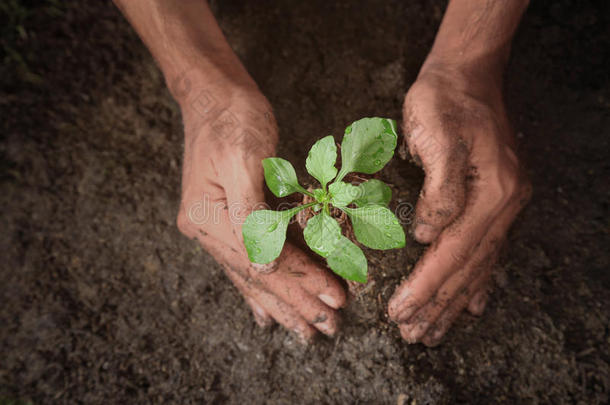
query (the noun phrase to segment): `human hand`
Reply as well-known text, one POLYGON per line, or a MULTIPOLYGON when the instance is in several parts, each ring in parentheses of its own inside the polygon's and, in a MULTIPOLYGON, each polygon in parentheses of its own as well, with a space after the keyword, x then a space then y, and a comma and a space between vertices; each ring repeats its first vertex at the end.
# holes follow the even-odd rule
POLYGON ((487 85, 479 79, 437 67, 422 72, 407 94, 403 108, 405 142, 414 160, 423 166, 426 175, 424 184, 416 209, 414 236, 421 243, 431 244, 410 275, 396 290, 388 305, 389 315, 399 326, 402 337, 411 344, 420 341, 429 346, 437 345, 458 315, 466 308, 473 314, 481 316, 486 304, 491 273, 501 245, 512 222, 530 198, 531 187, 524 175, 515 152, 514 137, 507 118, 497 83, 487 85))
POLYGON ((262 158, 274 156, 278 137, 276 124, 268 100, 255 88, 245 88, 216 83, 199 90, 190 89, 190 95, 181 102, 185 131, 185 147, 181 206, 177 221, 180 231, 190 238, 195 239, 222 264, 228 276, 240 291, 251 308, 258 324, 262 326, 269 325, 274 320, 296 333, 302 341, 308 341, 319 331, 331 336, 338 330, 338 317, 336 310, 345 304, 345 292, 340 283, 327 271, 312 261, 300 250, 288 243, 275 263, 261 267, 249 261, 243 242, 241 227, 250 211, 264 207, 262 158))

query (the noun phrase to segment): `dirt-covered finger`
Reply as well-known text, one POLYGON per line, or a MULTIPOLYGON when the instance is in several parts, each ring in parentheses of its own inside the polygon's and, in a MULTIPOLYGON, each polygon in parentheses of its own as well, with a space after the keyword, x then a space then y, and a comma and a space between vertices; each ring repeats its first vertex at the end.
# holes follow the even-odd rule
POLYGON ((334 309, 338 309, 344 306, 346 302, 346 296, 345 289, 341 282, 329 271, 313 261, 301 250, 290 243, 286 243, 282 254, 278 260, 282 275, 287 278, 294 279, 307 291, 312 295, 317 297, 327 305, 334 309))
POLYGON ((261 328, 265 328, 271 326, 273 323, 273 319, 264 308, 253 299, 245 296, 244 298, 246 302, 247 302, 251 309, 256 322, 261 328))
MULTIPOLYGON (((489 233, 485 236, 472 256, 467 261, 463 267, 459 269, 447 279, 432 298, 423 306, 414 313, 407 311, 400 313, 396 316, 396 321, 400 323, 425 324, 429 326, 433 324, 447 306, 452 305, 452 302, 459 293, 470 287, 474 280, 484 273, 490 273, 498 255, 500 244, 497 238, 504 236, 499 234, 502 230, 497 228, 492 228, 489 233)), ((418 327, 416 332, 414 331, 413 339, 418 339, 425 334, 427 328, 418 327)))
POLYGON ((328 306, 316 296, 312 295, 300 284, 299 280, 292 277, 281 271, 272 274, 260 276, 267 290, 271 292, 301 315, 307 322, 320 331, 330 336, 334 335, 338 329, 339 323, 339 318, 336 310, 328 306))
POLYGON ((464 120, 446 113, 440 114, 434 99, 427 99, 431 94, 418 92, 416 88, 407 95, 403 109, 405 142, 415 161, 423 167, 426 177, 416 208, 416 219, 414 223, 414 236, 420 243, 430 243, 463 211, 466 198, 466 177, 468 168, 469 148, 464 141, 464 120))
POLYGON ((468 303, 468 310, 472 315, 477 316, 481 316, 486 308, 487 303, 489 299, 489 285, 484 285, 486 286, 481 287, 479 291, 475 293, 468 303))
POLYGON ((276 321, 288 329, 296 333, 302 341, 307 342, 315 335, 316 331, 297 311, 267 290, 268 286, 264 282, 259 279, 259 275, 254 274, 253 278, 249 271, 250 262, 245 256, 234 253, 231 247, 218 241, 210 236, 199 235, 198 238, 201 243, 223 267, 227 275, 242 294, 245 297, 257 303, 269 315, 276 321))
POLYGON ((389 303, 388 310, 391 318, 396 321, 408 319, 436 295, 441 286, 454 274, 466 266, 469 260, 479 247, 490 226, 494 221, 501 207, 489 202, 487 194, 482 192, 481 186, 474 183, 471 188, 470 193, 471 200, 459 220, 444 230, 436 241, 431 245, 417 264, 413 272, 406 281, 399 286, 389 303))
POLYGON ((244 278, 242 274, 228 266, 224 266, 227 275, 242 294, 253 299, 263 307, 270 315, 273 319, 289 330, 295 333, 302 343, 306 344, 312 340, 316 333, 315 329, 289 305, 285 303, 280 299, 264 290, 251 280, 244 278))
POLYGON ((476 276, 468 280, 463 279, 459 272, 450 277, 439 291, 440 296, 458 292, 452 301, 444 305, 436 305, 437 300, 432 300, 409 321, 414 324, 425 323, 426 327, 423 331, 415 326, 411 339, 416 341, 426 335, 428 341, 434 343, 440 340, 450 325, 446 313, 451 314, 457 307, 460 311, 466 307, 475 315, 482 315, 488 296, 488 282, 491 276, 492 269, 498 258, 501 245, 509 228, 522 205, 517 199, 508 205, 501 213, 478 246, 474 255, 465 268, 476 276))
POLYGON ((413 230, 416 240, 422 243, 430 243, 435 240, 442 230, 454 221, 456 217, 463 212, 466 199, 466 177, 468 150, 462 143, 458 142, 449 150, 444 151, 434 159, 430 157, 430 162, 423 161, 426 174, 425 181, 416 206, 416 217, 413 230))
POLYGON ((475 280, 470 289, 464 290, 444 312, 440 316, 433 326, 428 330, 425 336, 421 340, 426 346, 433 347, 438 345, 456 319, 466 308, 470 300, 479 290, 481 288, 487 284, 490 278, 490 274, 485 273, 475 280))
POLYGON ((466 304, 462 302, 464 298, 468 299, 474 295, 482 285, 483 280, 487 279, 490 275, 485 271, 472 271, 467 279, 463 279, 461 283, 444 286, 439 292, 448 298, 437 298, 430 301, 415 314, 411 318, 409 322, 401 324, 400 328, 407 341, 412 343, 417 342, 436 328, 436 324, 440 321, 442 314, 454 307, 464 308, 466 304))
POLYGON ((222 174, 222 184, 226 194, 227 198, 228 209, 227 213, 230 221, 230 230, 239 244, 243 246, 243 241, 242 226, 248 216, 252 211, 264 209, 269 209, 269 207, 265 202, 263 169, 259 161, 257 167, 253 167, 250 163, 236 158, 223 163, 226 172, 222 174))
POLYGON ((177 224, 178 228, 183 234, 192 239, 202 236, 211 236, 217 240, 236 249, 240 248, 233 234, 231 224, 228 213, 228 206, 224 189, 218 185, 213 183, 208 183, 201 193, 196 192, 185 187, 180 208, 177 219, 177 224))
MULTIPOLYGON (((407 296, 402 303, 391 300, 390 305, 403 305, 399 307, 391 307, 396 311, 391 314, 396 322, 407 322, 417 313, 421 322, 428 322, 428 328, 438 315, 451 301, 458 291, 469 284, 472 279, 482 273, 489 274, 498 256, 499 250, 509 228, 522 206, 517 198, 509 202, 507 206, 503 208, 483 237, 474 246, 474 250, 470 250, 468 254, 460 253, 466 251, 467 245, 452 244, 448 246, 457 246, 457 252, 447 250, 445 255, 453 258, 453 260, 443 262, 438 256, 431 256, 432 260, 439 258, 437 263, 432 263, 431 270, 426 269, 414 274, 413 278, 420 277, 408 285, 412 290, 407 290, 407 293, 413 291, 412 296, 407 296), (439 275, 449 275, 443 282, 441 286, 434 289, 434 284, 438 279, 439 275)), ((425 260, 429 260, 428 251, 420 263, 426 264, 425 260)), ((456 236, 461 234, 451 228, 445 232, 454 232, 456 236)), ((455 240, 455 236, 449 235, 448 241, 455 240)), ((399 290, 396 294, 405 294, 404 290, 399 290)), ((438 245, 445 240, 443 234, 438 245)), ((440 245, 438 251, 442 250, 440 245)))

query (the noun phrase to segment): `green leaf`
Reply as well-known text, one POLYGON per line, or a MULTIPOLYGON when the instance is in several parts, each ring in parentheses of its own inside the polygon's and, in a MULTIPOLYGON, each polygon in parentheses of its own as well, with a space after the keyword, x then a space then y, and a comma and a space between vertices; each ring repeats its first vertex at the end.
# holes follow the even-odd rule
POLYGON ((340 181, 347 173, 356 172, 372 174, 382 169, 385 165, 392 157, 397 144, 396 122, 390 119, 380 118, 364 118, 356 121, 346 128, 341 147, 342 167, 335 181, 340 181))
POLYGON ((334 206, 338 207, 342 207, 346 206, 359 196, 359 191, 358 187, 351 185, 353 184, 342 182, 333 182, 329 187, 329 192, 331 196, 331 202, 334 206))
POLYGON ((390 187, 380 180, 372 179, 362 183, 358 187, 358 198, 353 202, 359 207, 361 207, 372 204, 387 206, 391 200, 392 194, 390 187))
POLYGON ((317 141, 312 147, 306 160, 306 168, 308 172, 322 184, 323 188, 325 188, 328 182, 334 179, 337 173, 336 167, 334 166, 337 158, 337 150, 333 136, 330 135, 317 141))
POLYGON ((268 188, 278 197, 283 197, 292 194, 297 191, 305 194, 309 194, 298 182, 296 173, 291 163, 281 158, 277 158, 267 158, 262 160, 262 164, 264 169, 264 175, 268 188))
POLYGON ((283 211, 261 210, 251 212, 246 219, 242 227, 242 233, 244 238, 244 242, 250 261, 256 263, 265 264, 271 262, 279 256, 285 243, 287 227, 293 215, 300 211, 314 204, 307 204, 288 210, 283 211))
POLYGON ((367 261, 365 256, 361 249, 347 238, 341 235, 341 236, 334 250, 327 258, 328 265, 335 273, 344 278, 362 283, 367 283, 367 261))
POLYGON ((336 243, 340 240, 341 234, 341 228, 335 219, 334 219, 323 210, 321 213, 309 219, 307 225, 304 230, 304 237, 307 244, 313 251, 323 257, 327 257, 335 248, 336 243))
POLYGON ((368 205, 364 207, 353 209, 346 207, 342 208, 348 215, 352 222, 356 239, 361 243, 369 248, 385 250, 396 248, 400 248, 405 246, 405 234, 402 227, 392 212, 388 208, 377 205, 368 205))

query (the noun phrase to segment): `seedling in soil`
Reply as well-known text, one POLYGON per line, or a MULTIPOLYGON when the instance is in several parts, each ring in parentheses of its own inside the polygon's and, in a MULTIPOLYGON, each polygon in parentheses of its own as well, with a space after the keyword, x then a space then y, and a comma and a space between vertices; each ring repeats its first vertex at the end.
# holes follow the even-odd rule
POLYGON ((346 127, 341 146, 341 170, 336 169, 337 148, 332 134, 319 140, 311 148, 306 161, 306 169, 322 186, 310 192, 299 184, 293 165, 282 158, 267 158, 262 161, 267 186, 279 198, 298 192, 309 196, 315 201, 283 211, 263 210, 251 212, 243 225, 244 242, 250 261, 261 264, 269 263, 279 256, 285 243, 287 227, 292 217, 300 211, 311 207, 317 214, 309 219, 304 230, 305 241, 312 250, 326 259, 329 267, 341 277, 362 283, 367 281, 367 260, 362 250, 348 238, 342 235, 341 226, 331 215, 332 206, 344 212, 351 221, 356 240, 366 247, 383 250, 405 247, 405 235, 401 225, 388 206, 391 199, 391 189, 382 181, 374 179, 355 185, 342 181, 349 172, 372 174, 380 171, 393 156, 397 143, 396 121, 384 118, 363 118, 346 127))

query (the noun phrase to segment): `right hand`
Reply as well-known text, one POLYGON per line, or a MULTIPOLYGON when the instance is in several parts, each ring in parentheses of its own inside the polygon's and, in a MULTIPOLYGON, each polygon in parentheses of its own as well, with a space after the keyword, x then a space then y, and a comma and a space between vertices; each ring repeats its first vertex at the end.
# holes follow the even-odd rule
POLYGON ((240 291, 251 308, 258 324, 263 327, 276 321, 295 333, 303 342, 307 342, 319 331, 332 336, 338 329, 338 315, 336 310, 345 304, 345 290, 333 275, 307 257, 302 251, 287 242, 275 265, 277 269, 267 274, 262 273, 249 261, 243 242, 241 227, 246 217, 252 210, 264 208, 264 178, 261 159, 274 156, 278 137, 277 128, 270 104, 256 88, 239 88, 215 84, 191 94, 187 101, 181 102, 185 131, 185 149, 183 169, 181 206, 177 221, 180 231, 191 239, 196 239, 223 267, 228 276, 240 291))
POLYGON ((474 315, 481 315, 485 307, 492 270, 510 226, 531 196, 531 187, 516 153, 516 143, 502 100, 501 82, 488 82, 485 76, 469 75, 455 70, 456 62, 452 61, 422 72, 407 94, 404 103, 405 141, 411 153, 423 166, 426 176, 417 206, 414 236, 421 243, 431 244, 407 279, 397 289, 388 306, 389 316, 398 323, 403 338, 411 343, 420 341, 429 346, 436 346, 462 311, 466 309, 474 315))

